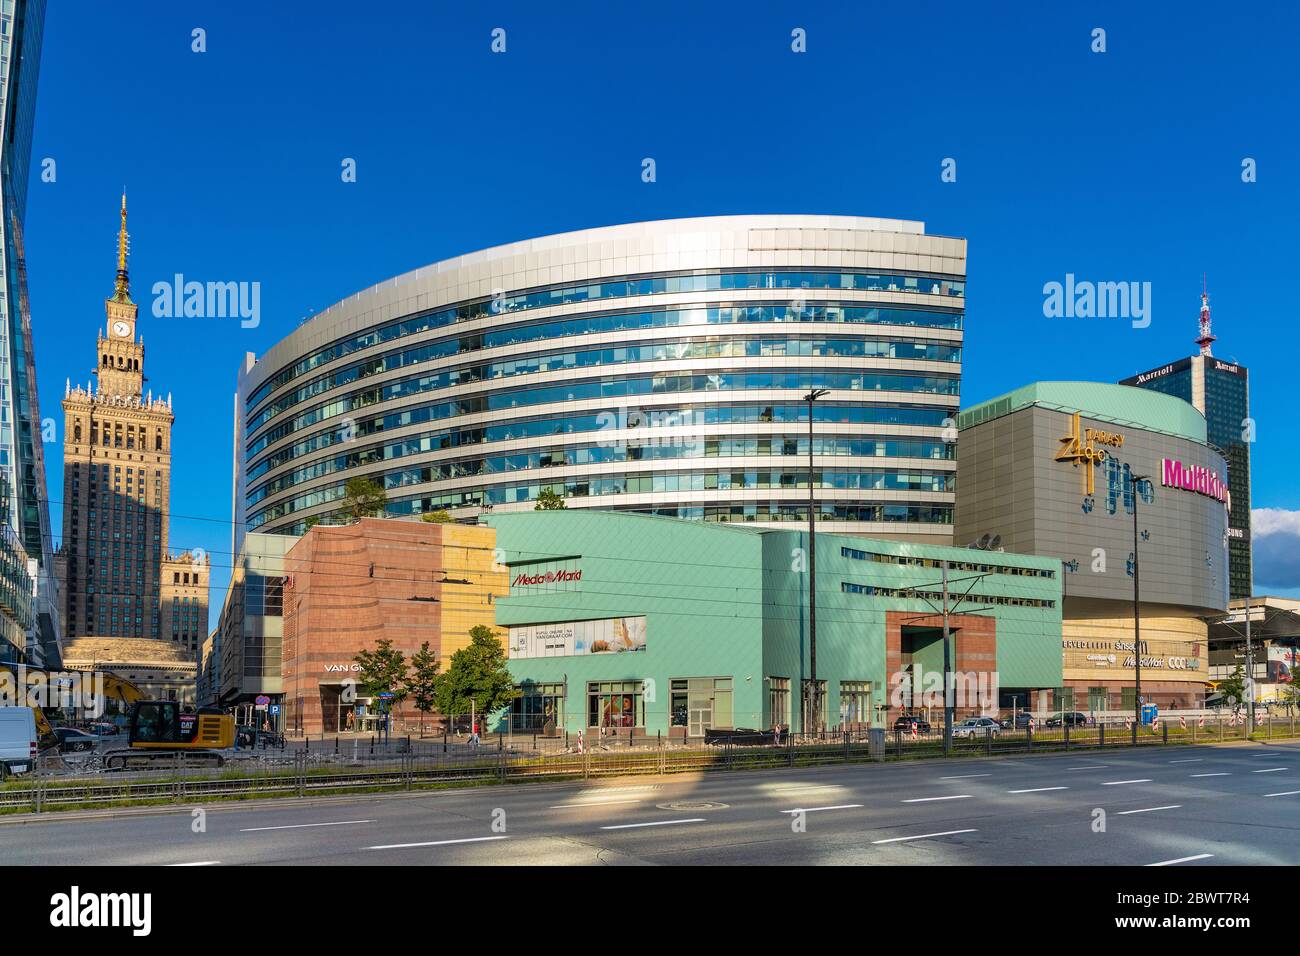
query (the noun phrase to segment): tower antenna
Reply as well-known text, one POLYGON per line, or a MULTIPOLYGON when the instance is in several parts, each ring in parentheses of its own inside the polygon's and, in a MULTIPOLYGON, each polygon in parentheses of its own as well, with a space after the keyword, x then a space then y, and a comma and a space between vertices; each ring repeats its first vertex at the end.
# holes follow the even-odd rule
POLYGON ((1199 347, 1201 356, 1211 356, 1211 345, 1216 339, 1211 330, 1211 313, 1208 301, 1208 287, 1205 275, 1203 273, 1203 290, 1201 298, 1202 302, 1199 319, 1199 336, 1194 340, 1199 347))

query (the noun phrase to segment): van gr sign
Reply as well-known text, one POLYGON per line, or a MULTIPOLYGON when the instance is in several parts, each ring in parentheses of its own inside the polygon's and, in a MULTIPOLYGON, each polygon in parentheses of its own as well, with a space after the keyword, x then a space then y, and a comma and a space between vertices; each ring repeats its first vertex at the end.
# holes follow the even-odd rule
POLYGON ((1230 506, 1230 499, 1226 484, 1213 469, 1204 466, 1188 465, 1173 459, 1162 459, 1162 486, 1182 489, 1213 498, 1230 506))

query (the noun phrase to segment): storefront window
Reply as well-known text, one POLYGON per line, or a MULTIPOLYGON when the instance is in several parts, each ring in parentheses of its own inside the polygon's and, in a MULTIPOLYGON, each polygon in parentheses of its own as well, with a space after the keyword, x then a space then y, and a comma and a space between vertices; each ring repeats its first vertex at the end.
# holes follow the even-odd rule
POLYGON ((645 727, 645 718, 642 682, 638 680, 617 682, 592 682, 588 684, 588 727, 623 728, 645 727))
POLYGON ((512 703, 511 726, 513 730, 521 732, 548 732, 563 725, 564 685, 560 683, 552 684, 525 683, 516 687, 516 695, 512 703))
POLYGON ((1059 688, 1054 690, 1053 695, 1053 709, 1060 711, 1074 711, 1074 688, 1059 688))
POLYGON ((790 724, 790 678, 770 677, 768 681, 769 685, 769 708, 772 724, 788 728, 790 724))
POLYGON ((847 729, 869 726, 871 722, 871 683, 864 681, 842 681, 840 685, 840 717, 842 726, 847 729))

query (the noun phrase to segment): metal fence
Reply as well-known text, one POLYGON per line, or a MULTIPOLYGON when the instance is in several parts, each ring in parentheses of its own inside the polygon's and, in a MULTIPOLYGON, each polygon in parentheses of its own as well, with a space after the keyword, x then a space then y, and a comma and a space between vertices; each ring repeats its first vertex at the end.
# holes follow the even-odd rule
MULTIPOLYGON (((945 754, 942 730, 925 733, 906 730, 835 732, 783 735, 778 744, 758 735, 721 739, 710 745, 643 738, 638 742, 601 740, 563 749, 532 748, 517 734, 510 746, 508 735, 475 745, 449 740, 333 738, 296 747, 231 754, 226 766, 218 770, 187 767, 180 756, 152 769, 114 772, 95 765, 93 756, 80 766, 68 768, 46 758, 36 773, 0 783, 0 813, 42 812, 135 805, 192 804, 218 800, 324 796, 353 793, 390 792, 520 780, 570 780, 632 775, 802 767, 842 763, 938 757, 945 754)), ((1122 723, 1067 727, 982 730, 953 738, 948 754, 958 756, 1155 746, 1295 737, 1295 718, 1267 717, 1251 732, 1244 720, 1218 719, 1171 721, 1135 729, 1122 723)))

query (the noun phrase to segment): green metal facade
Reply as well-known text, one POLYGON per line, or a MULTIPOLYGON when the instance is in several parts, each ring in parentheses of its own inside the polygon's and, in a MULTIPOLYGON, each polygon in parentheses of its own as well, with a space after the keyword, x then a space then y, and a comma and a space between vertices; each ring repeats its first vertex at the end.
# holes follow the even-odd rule
MULTIPOLYGON (((733 727, 772 727, 769 678, 790 680, 789 717, 777 715, 798 730, 800 681, 810 676, 805 531, 747 528, 613 512, 575 510, 500 514, 481 519, 497 530, 497 545, 513 573, 556 568, 581 569, 582 580, 554 588, 516 587, 496 607, 500 627, 638 616, 646 617, 646 647, 641 651, 511 659, 509 666, 518 684, 561 684, 568 688, 561 728, 571 733, 588 729, 587 690, 589 682, 645 682, 644 729, 650 735, 670 729, 672 681, 693 678, 731 678, 733 727)), ((846 587, 941 589, 939 568, 893 563, 897 557, 1039 569, 1050 577, 994 573, 976 580, 977 571, 949 570, 951 601, 969 588, 985 598, 1037 601, 1040 607, 965 601, 955 611, 996 617, 997 663, 1002 687, 1059 688, 1062 674, 1059 563, 1052 559, 826 534, 817 536, 817 677, 826 682, 828 726, 835 726, 842 682, 871 682, 873 710, 889 701, 885 640, 886 613, 891 610, 930 615, 939 606, 914 597, 856 592, 846 587), (884 556, 882 560, 853 558, 852 552, 884 556)), ((928 671, 942 671, 942 644, 934 644, 919 663, 928 671)))
POLYGON ((1077 411, 1094 420, 1185 438, 1203 444, 1207 441, 1207 420, 1189 403, 1178 398, 1131 386, 1079 381, 1054 381, 1033 383, 963 410, 958 417, 958 428, 966 428, 1032 405, 1072 413, 1077 411))

